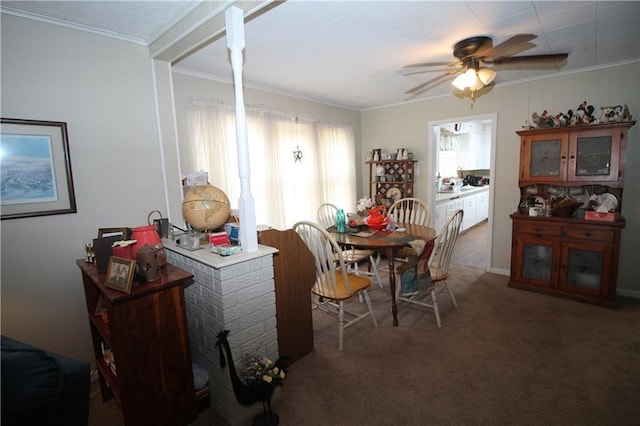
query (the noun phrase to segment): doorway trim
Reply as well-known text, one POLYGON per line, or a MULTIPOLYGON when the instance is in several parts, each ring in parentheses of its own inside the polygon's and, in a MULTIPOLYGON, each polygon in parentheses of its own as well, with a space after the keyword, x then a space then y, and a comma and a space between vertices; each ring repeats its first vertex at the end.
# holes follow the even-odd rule
POLYGON ((428 181, 429 183, 427 193, 429 205, 434 206, 432 210, 435 210, 436 197, 435 182, 437 173, 438 151, 438 139, 440 126, 447 123, 472 121, 489 120, 491 123, 491 136, 490 171, 489 176, 490 180, 489 191, 489 210, 487 236, 487 240, 488 250, 486 250, 487 256, 484 267, 484 271, 491 271, 492 267, 492 258, 493 214, 494 198, 495 166, 497 130, 497 113, 493 113, 481 114, 469 116, 461 116, 437 120, 428 121, 428 151, 430 155, 430 160, 427 165, 428 181))

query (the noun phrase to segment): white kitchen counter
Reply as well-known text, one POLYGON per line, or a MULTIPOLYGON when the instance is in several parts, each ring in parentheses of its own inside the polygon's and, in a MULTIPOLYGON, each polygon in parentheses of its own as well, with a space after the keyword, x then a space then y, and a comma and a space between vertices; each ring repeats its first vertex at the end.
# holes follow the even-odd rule
POLYGON ((438 193, 436 195, 436 203, 445 202, 455 198, 460 198, 471 195, 480 193, 485 191, 489 192, 489 185, 483 186, 478 186, 471 189, 454 192, 438 193))

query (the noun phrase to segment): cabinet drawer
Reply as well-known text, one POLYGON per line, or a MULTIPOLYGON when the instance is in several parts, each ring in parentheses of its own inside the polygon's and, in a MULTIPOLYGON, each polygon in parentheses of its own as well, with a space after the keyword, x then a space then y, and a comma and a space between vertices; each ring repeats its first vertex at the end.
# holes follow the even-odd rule
POLYGON ((562 227, 559 225, 548 223, 540 223, 525 221, 527 222, 521 222, 517 224, 516 232, 528 234, 533 234, 539 236, 561 236, 562 231, 562 227))
POLYGON ((597 229, 574 227, 563 227, 563 237, 568 238, 585 239, 599 241, 610 242, 614 241, 614 230, 597 229))
POLYGON ((463 201, 460 199, 456 199, 448 202, 447 201, 446 208, 446 216, 448 217, 452 215, 455 211, 459 209, 463 209, 463 201))

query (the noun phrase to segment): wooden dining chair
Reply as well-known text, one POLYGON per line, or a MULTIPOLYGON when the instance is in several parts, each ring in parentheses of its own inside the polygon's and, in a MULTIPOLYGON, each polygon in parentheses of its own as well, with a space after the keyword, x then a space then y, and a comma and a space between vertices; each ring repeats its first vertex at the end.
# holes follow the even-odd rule
POLYGON ((463 210, 458 209, 450 216, 434 242, 434 247, 428 264, 431 277, 432 285, 423 290, 408 294, 402 294, 400 285, 396 290, 396 300, 410 303, 422 306, 433 310, 436 318, 437 326, 441 328, 441 321, 437 299, 437 295, 446 289, 453 304, 457 309, 457 303, 454 295, 448 284, 449 268, 451 258, 459 233, 463 216, 463 210))
MULTIPOLYGON (((376 262, 374 250, 366 250, 351 248, 345 248, 343 254, 348 268, 353 271, 356 275, 365 275, 374 277, 379 287, 383 289, 376 262), (368 268, 362 272, 359 268, 360 264, 369 261, 368 268)), ((325 230, 331 226, 335 225, 335 218, 338 207, 330 203, 324 203, 319 206, 317 212, 318 222, 325 230)))
POLYGON ((431 212, 427 204, 423 201, 417 198, 402 198, 392 204, 388 211, 388 216, 395 219, 395 222, 415 224, 425 226, 429 226, 431 216, 431 212))
MULTIPOLYGON (((415 224, 425 226, 429 226, 431 216, 431 212, 427 204, 423 201, 417 198, 402 198, 393 203, 388 210, 387 215, 395 220, 396 223, 404 223, 415 224)), ((419 255, 410 247, 400 249, 395 255, 393 259, 402 262, 408 262, 409 257, 419 255)), ((377 257, 377 263, 382 258, 379 253, 377 257)))
POLYGON ((342 249, 326 230, 319 225, 308 221, 303 221, 295 224, 293 228, 308 247, 315 259, 316 279, 311 291, 314 296, 311 301, 318 307, 338 317, 338 345, 339 351, 343 351, 344 329, 354 324, 369 315, 377 329, 377 323, 368 292, 371 282, 369 278, 348 272, 342 249), (360 313, 345 308, 345 303, 357 295, 362 295, 367 307, 367 311, 360 313))

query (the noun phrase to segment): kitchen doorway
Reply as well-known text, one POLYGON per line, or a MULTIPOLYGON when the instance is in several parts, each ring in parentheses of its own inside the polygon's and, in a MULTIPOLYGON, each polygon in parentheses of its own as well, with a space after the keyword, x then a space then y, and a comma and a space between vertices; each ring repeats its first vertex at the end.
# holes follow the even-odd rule
POLYGON ((433 121, 429 123, 431 185, 429 204, 436 207, 432 210, 432 225, 439 230, 449 214, 457 208, 461 208, 466 212, 451 263, 491 270, 491 246, 493 201, 494 197, 491 183, 494 178, 497 119, 497 113, 433 121))

